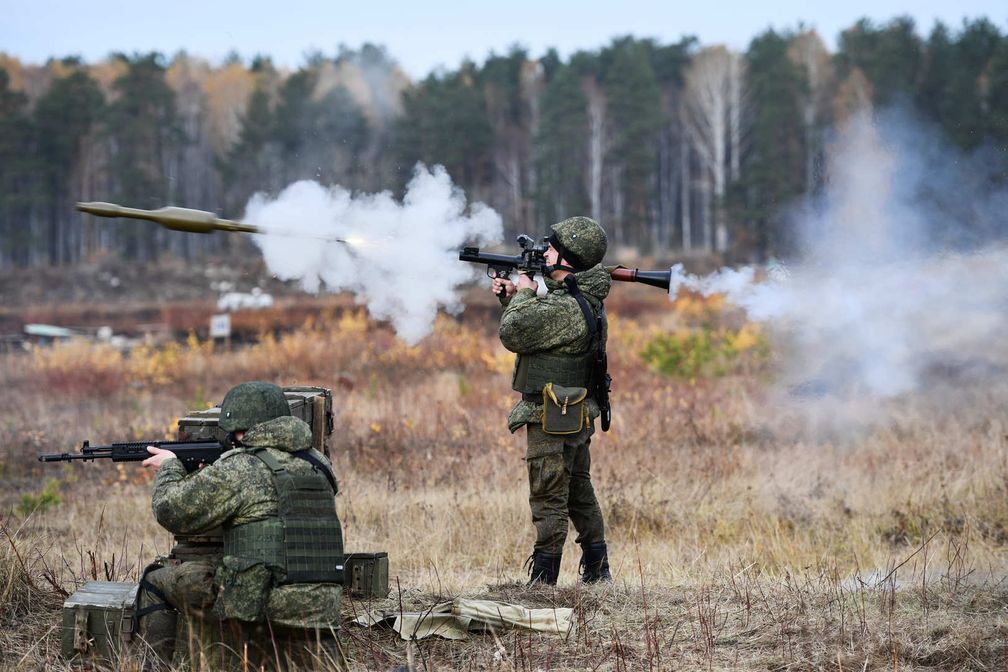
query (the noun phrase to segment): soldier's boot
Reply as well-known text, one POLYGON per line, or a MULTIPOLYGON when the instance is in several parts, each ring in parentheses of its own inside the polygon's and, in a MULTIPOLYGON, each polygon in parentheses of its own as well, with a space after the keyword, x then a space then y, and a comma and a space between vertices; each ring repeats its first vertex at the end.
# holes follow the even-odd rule
POLYGON ((606 542, 602 542, 582 544, 582 557, 580 562, 581 580, 584 583, 611 582, 612 578, 609 566, 606 542))
POLYGON ((530 560, 531 564, 530 571, 530 579, 527 585, 532 586, 537 584, 554 585, 557 583, 562 555, 561 553, 554 553, 538 550, 534 550, 530 560))

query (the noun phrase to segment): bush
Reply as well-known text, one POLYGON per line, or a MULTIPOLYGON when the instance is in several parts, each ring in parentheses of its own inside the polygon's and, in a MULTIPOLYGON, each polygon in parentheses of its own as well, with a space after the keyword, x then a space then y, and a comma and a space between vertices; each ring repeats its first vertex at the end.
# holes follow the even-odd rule
POLYGON ((52 507, 58 506, 62 501, 59 490, 61 486, 61 480, 53 478, 48 481, 42 491, 37 494, 31 494, 27 493, 22 495, 21 500, 16 509, 21 515, 26 516, 34 512, 43 512, 52 507))
POLYGON ((720 377, 736 371, 747 362, 762 362, 769 355, 769 345, 765 337, 756 325, 747 324, 737 331, 723 328, 716 330, 704 325, 699 331, 685 331, 655 336, 647 344, 641 354, 642 358, 651 366, 660 372, 670 376, 693 380, 702 377, 720 377))

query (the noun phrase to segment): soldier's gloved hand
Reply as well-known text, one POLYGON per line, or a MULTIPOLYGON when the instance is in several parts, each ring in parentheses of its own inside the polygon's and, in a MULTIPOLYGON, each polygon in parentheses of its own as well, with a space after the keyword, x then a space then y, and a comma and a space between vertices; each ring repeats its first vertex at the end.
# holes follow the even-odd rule
POLYGON ((538 283, 526 274, 522 273, 518 277, 518 289, 523 289, 528 288, 534 291, 538 292, 538 283))
POLYGON ((149 468, 156 473, 160 466, 167 460, 176 457, 175 453, 169 450, 161 449, 154 446, 148 446, 147 451, 153 455, 142 462, 142 466, 149 468))
POLYGON ((500 297, 500 294, 502 287, 505 293, 505 297, 510 297, 516 293, 517 289, 512 281, 506 278, 493 278, 491 289, 495 296, 500 297))

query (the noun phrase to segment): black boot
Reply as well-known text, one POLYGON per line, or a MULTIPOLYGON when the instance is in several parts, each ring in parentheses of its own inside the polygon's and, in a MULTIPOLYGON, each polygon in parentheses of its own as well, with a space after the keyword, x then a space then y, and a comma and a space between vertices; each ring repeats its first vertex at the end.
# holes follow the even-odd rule
POLYGON ((580 564, 581 572, 581 581, 585 583, 612 582, 607 554, 607 547, 605 541, 588 544, 582 544, 582 556, 580 564))
POLYGON ((530 579, 527 585, 531 586, 537 584, 554 585, 557 583, 562 555, 559 553, 552 553, 538 550, 534 550, 530 559, 531 563, 530 572, 530 579))

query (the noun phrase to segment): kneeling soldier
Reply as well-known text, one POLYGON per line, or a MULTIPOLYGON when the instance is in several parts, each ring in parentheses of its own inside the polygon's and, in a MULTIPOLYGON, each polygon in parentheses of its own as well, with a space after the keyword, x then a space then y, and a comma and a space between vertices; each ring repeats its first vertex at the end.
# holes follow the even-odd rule
POLYGON ((296 660, 306 647, 325 641, 334 647, 342 590, 343 535, 335 508, 336 485, 328 459, 311 447, 311 428, 292 415, 282 389, 270 383, 250 382, 233 387, 222 402, 219 427, 228 432, 233 447, 214 463, 189 474, 172 452, 151 447, 145 465, 156 472, 152 501, 154 515, 159 524, 175 535, 195 535, 221 527, 223 534, 222 558, 150 567, 142 579, 139 615, 140 633, 162 660, 179 662, 175 639, 179 611, 200 622, 210 616, 235 626, 254 659, 275 660, 280 651, 296 660), (278 639, 295 645, 293 649, 277 645, 278 639))

